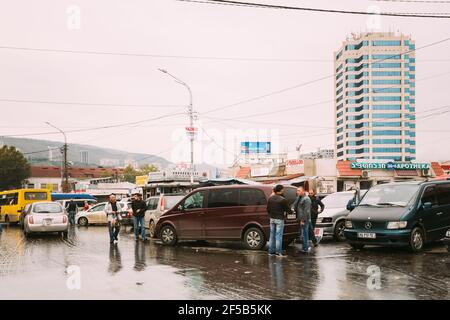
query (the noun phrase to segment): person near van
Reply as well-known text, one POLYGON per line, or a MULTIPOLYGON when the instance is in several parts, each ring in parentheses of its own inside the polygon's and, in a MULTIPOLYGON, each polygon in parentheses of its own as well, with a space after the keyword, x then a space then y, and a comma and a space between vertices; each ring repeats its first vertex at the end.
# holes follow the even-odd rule
POLYGON ((107 218, 110 238, 110 243, 112 244, 116 241, 118 241, 118 236, 120 229, 120 223, 121 217, 119 212, 120 210, 120 206, 117 202, 116 197, 113 193, 112 195, 111 193, 109 202, 106 204, 105 209, 105 213, 107 214, 107 218))
POLYGON ((146 237, 145 222, 145 214, 147 207, 147 206, 144 200, 143 202, 142 195, 140 194, 135 194, 133 198, 132 204, 131 204, 133 212, 133 220, 135 239, 137 242, 139 239, 139 229, 140 231, 142 240, 145 241, 146 237))
POLYGON ((269 255, 277 254, 278 257, 286 257, 282 250, 282 244, 286 214, 291 213, 292 211, 283 195, 284 191, 284 187, 281 185, 276 185, 273 190, 273 193, 268 200, 267 209, 270 219, 270 224, 269 251, 269 255))
POLYGON ((315 194, 313 189, 310 189, 308 195, 311 201, 311 224, 309 230, 309 234, 314 246, 317 246, 319 242, 315 235, 316 222, 318 217, 319 211, 319 206, 320 208, 320 212, 324 212, 325 206, 321 200, 315 194))
POLYGON ((67 207, 68 216, 70 225, 73 226, 75 225, 75 215, 76 215, 78 211, 78 207, 76 203, 73 199, 71 199, 68 204, 67 207))
POLYGON ((90 210, 89 209, 90 207, 87 201, 84 202, 84 208, 83 206, 84 211, 90 210))
POLYGON ((311 200, 305 191, 304 187, 300 186, 297 190, 297 194, 298 196, 294 203, 293 207, 296 214, 297 220, 300 224, 300 233, 303 239, 303 253, 309 253, 311 249, 309 246, 309 231, 311 224, 311 200))

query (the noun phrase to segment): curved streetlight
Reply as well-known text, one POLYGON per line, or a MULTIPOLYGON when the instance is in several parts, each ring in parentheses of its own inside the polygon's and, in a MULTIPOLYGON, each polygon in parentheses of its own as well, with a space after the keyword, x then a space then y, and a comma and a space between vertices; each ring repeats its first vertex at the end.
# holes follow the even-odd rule
MULTIPOLYGON (((178 78, 167 71, 167 70, 159 68, 158 70, 163 73, 166 74, 171 77, 178 83, 182 85, 188 90, 190 99, 188 107, 188 113, 190 120, 190 127, 193 131, 194 121, 193 102, 193 97, 191 88, 183 81, 178 78)), ((190 138, 191 160, 191 185, 194 181, 194 173, 195 169, 194 160, 194 132, 192 132, 190 138)))
POLYGON ((68 193, 69 191, 68 171, 68 167, 67 150, 68 152, 67 138, 66 133, 61 129, 55 126, 49 122, 45 122, 46 124, 62 133, 64 137, 63 158, 63 166, 62 185, 61 184, 63 193, 68 193))

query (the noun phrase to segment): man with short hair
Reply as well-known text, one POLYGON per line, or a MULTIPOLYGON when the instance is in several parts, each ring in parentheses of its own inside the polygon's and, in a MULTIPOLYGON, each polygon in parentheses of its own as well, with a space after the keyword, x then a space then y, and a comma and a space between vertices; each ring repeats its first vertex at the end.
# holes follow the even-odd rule
POLYGON ((135 194, 133 198, 132 204, 133 216, 133 220, 135 239, 137 242, 139 239, 139 226, 140 228, 141 239, 144 241, 146 240, 145 219, 145 214, 147 207, 146 203, 142 199, 142 195, 140 194, 135 194))
POLYGON ((321 239, 317 239, 315 235, 315 231, 316 223, 318 216, 319 212, 322 212, 324 211, 325 206, 321 200, 317 197, 313 189, 310 189, 308 195, 311 201, 311 223, 309 229, 309 235, 315 247, 318 245, 321 239), (319 207, 320 207, 320 211, 319 211, 319 207))
POLYGON ((286 257, 282 250, 282 244, 284 229, 284 225, 287 214, 292 212, 286 200, 283 195, 284 191, 284 187, 281 185, 276 185, 273 190, 273 193, 268 200, 267 209, 270 219, 270 226, 269 249, 269 255, 277 254, 278 257, 286 257))
POLYGON ((293 207, 297 217, 297 221, 299 221, 300 225, 300 233, 303 239, 303 253, 309 253, 311 249, 309 246, 309 230, 311 223, 311 201, 309 197, 306 193, 304 187, 300 186, 297 190, 297 194, 298 196, 294 203, 293 207))
POLYGON ((119 213, 121 208, 120 207, 120 206, 117 202, 115 194, 111 194, 109 202, 106 204, 105 209, 105 213, 107 214, 108 226, 110 238, 110 243, 113 244, 113 243, 118 241, 118 235, 120 231, 120 223, 121 217, 119 213))
POLYGON ((78 207, 76 203, 75 204, 74 199, 71 199, 67 206, 67 209, 69 221, 70 225, 73 226, 75 225, 75 215, 76 215, 78 211, 78 207))

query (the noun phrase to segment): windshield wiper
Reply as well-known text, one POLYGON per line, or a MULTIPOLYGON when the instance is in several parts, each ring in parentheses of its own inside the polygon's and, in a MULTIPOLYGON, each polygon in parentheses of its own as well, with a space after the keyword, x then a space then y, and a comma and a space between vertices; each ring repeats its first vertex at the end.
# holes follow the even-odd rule
POLYGON ((405 207, 405 205, 403 205, 393 202, 384 202, 382 203, 378 203, 378 205, 387 206, 405 207))
POLYGON ((365 204, 360 204, 357 206, 362 206, 377 207, 381 207, 379 206, 381 205, 377 204, 363 203, 365 204))

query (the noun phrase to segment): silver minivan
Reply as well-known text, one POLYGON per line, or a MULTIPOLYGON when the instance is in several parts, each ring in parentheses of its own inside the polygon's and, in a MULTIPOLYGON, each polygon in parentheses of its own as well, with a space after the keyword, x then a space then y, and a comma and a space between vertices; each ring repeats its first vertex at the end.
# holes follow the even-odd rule
MULTIPOLYGON (((356 190, 349 191, 337 192, 329 195, 322 199, 325 206, 324 212, 319 213, 316 224, 316 228, 323 228, 324 232, 324 236, 333 236, 338 241, 344 241, 345 239, 344 231, 345 227, 345 219, 350 212, 347 207, 347 206, 352 199, 357 202, 356 199, 356 190)), ((361 199, 368 190, 361 190, 358 198, 361 199)))
POLYGON ((145 225, 148 226, 150 237, 154 237, 155 226, 159 220, 160 216, 165 212, 170 209, 174 206, 181 200, 182 200, 185 195, 183 194, 165 194, 167 195, 161 194, 163 195, 153 196, 147 199, 147 210, 145 214, 145 225))

